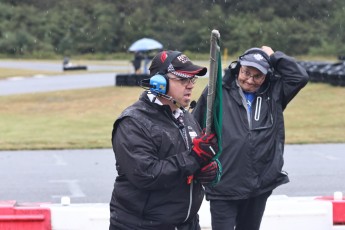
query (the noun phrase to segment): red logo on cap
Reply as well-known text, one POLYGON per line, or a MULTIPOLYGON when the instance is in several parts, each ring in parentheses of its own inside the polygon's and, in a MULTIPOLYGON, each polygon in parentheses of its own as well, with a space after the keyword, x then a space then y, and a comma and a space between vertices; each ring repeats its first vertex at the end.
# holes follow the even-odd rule
POLYGON ((164 63, 168 56, 165 50, 164 53, 163 51, 160 58, 162 63, 164 63))

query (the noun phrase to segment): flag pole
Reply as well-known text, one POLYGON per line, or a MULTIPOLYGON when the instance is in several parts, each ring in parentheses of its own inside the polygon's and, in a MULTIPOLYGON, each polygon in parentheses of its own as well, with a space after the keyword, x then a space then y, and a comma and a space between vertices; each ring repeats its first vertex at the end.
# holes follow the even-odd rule
POLYGON ((206 128, 205 133, 208 134, 212 133, 213 113, 213 106, 215 98, 216 85, 218 70, 218 55, 220 51, 220 46, 218 45, 218 41, 220 38, 220 34, 218 30, 212 30, 210 42, 210 66, 209 75, 208 88, 207 101, 206 122, 206 128))
MULTIPOLYGON (((212 30, 210 44, 210 65, 209 78, 208 87, 207 102, 206 121, 205 134, 212 134, 212 126, 214 119, 214 108, 213 110, 214 104, 217 108, 217 100, 215 103, 216 95, 218 74, 218 69, 222 62, 218 60, 220 53, 220 46, 217 44, 220 38, 220 34, 218 30, 212 30)), ((210 183, 210 187, 214 185, 219 181, 221 177, 222 171, 221 163, 218 161, 218 157, 221 152, 221 136, 218 136, 217 127, 215 131, 217 133, 218 143, 219 149, 213 160, 217 162, 219 170, 218 170, 216 178, 210 183)), ((193 179, 193 175, 187 177, 187 184, 191 184, 193 179)), ((220 87, 218 94, 218 96, 222 89, 220 87)), ((216 115, 216 121, 218 119, 216 115)))

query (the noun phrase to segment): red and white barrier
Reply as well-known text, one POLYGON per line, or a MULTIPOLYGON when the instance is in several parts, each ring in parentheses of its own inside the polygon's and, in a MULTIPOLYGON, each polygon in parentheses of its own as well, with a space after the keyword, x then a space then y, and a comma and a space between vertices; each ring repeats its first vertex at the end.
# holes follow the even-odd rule
MULTIPOLYGON (((64 197, 61 204, 18 204, 14 201, 0 201, 0 230, 83 230, 108 229, 109 225, 109 204, 70 204, 69 198, 64 197)), ((345 201, 343 198, 336 200, 332 197, 298 197, 276 196, 272 195, 268 200, 260 230, 292 230, 345 230, 345 201)), ((209 208, 209 202, 205 200, 199 212, 202 230, 211 230, 211 220, 209 208)))
POLYGON ((38 204, 23 204, 19 205, 14 201, 0 201, 0 229, 3 230, 52 230, 51 223, 51 217, 50 208, 46 207, 42 207, 38 204))
POLYGON ((333 224, 336 226, 341 226, 341 225, 345 226, 345 200, 341 192, 335 192, 333 197, 331 196, 326 196, 316 197, 316 200, 325 201, 331 202, 332 204, 333 224))

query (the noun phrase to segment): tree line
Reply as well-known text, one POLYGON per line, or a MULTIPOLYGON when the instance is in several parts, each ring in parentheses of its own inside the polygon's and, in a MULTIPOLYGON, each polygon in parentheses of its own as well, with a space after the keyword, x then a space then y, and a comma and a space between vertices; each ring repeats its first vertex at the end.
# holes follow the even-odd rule
POLYGON ((214 29, 219 29, 221 36, 221 47, 228 49, 230 53, 239 53, 253 46, 268 45, 277 50, 281 50, 291 55, 345 55, 345 2, 341 0, 275 0, 192 0, 99 0, 95 1, 83 0, 1 0, 0 5, 0 55, 11 56, 31 55, 35 56, 51 54, 66 55, 103 53, 108 54, 122 52, 126 52, 133 42, 144 37, 154 38, 163 44, 164 48, 203 53, 209 53, 210 32, 214 29))

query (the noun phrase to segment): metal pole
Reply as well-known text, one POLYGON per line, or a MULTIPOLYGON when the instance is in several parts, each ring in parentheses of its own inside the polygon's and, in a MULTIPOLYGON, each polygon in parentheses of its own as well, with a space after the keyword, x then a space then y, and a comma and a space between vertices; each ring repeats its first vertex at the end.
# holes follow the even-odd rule
POLYGON ((216 83, 218 71, 218 55, 220 51, 220 48, 218 44, 218 40, 220 39, 220 34, 218 30, 212 30, 210 44, 210 66, 209 75, 208 90, 207 101, 206 122, 206 128, 205 132, 206 134, 210 134, 212 132, 211 127, 212 129, 213 117, 213 106, 215 97, 216 83))

